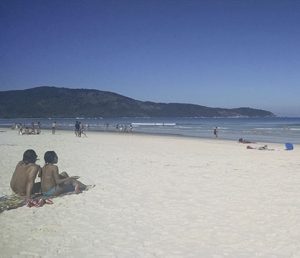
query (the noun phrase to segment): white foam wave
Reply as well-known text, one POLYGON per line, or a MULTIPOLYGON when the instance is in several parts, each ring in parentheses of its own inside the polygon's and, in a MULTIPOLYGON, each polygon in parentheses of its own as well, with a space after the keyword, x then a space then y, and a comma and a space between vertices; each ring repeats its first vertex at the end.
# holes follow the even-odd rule
POLYGON ((175 123, 132 123, 133 126, 174 126, 177 124, 175 123))

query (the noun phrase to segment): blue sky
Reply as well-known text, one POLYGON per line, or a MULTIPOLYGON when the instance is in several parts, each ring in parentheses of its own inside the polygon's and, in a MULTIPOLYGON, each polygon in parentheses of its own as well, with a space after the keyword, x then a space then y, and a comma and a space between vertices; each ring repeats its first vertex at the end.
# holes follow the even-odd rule
POLYGON ((106 1, 44 0, 32 1, 0 0, 0 90, 25 89, 43 85, 74 88, 88 88, 115 92, 135 99, 159 102, 170 102, 191 103, 214 107, 250 107, 270 110, 278 115, 291 116, 300 116, 300 1, 280 0, 242 0, 238 1, 224 0, 172 0, 106 1))

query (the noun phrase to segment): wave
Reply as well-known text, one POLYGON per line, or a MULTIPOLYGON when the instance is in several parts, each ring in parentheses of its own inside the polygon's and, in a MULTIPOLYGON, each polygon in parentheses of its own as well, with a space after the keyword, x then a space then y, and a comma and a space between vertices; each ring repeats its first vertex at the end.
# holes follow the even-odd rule
POLYGON ((254 128, 254 130, 277 130, 280 128, 269 128, 265 127, 267 128, 254 128))
POLYGON ((175 123, 130 123, 134 126, 174 126, 177 124, 175 123))

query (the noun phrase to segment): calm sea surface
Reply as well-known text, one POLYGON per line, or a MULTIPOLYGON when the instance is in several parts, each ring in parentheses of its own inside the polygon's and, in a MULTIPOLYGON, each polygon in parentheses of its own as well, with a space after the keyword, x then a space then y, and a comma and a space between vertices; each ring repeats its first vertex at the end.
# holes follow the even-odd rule
POLYGON ((30 127, 32 122, 37 123, 38 121, 42 124, 42 129, 50 129, 53 122, 56 121, 57 125, 57 129, 74 130, 75 121, 77 120, 87 126, 87 131, 128 131, 153 134, 179 135, 184 136, 204 138, 213 138, 213 128, 218 127, 219 139, 237 140, 241 138, 252 141, 271 142, 284 143, 288 142, 300 144, 300 118, 170 118, 166 117, 164 118, 76 118, 38 118, 0 119, 0 127, 10 127, 16 123, 21 123, 26 126, 30 127), (118 124, 118 129, 116 128, 118 124))

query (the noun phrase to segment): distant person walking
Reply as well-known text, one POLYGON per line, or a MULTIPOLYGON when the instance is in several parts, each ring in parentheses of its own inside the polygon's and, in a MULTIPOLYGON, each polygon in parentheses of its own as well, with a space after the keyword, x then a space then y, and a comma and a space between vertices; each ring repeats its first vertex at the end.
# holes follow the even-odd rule
POLYGON ((218 127, 215 127, 215 129, 213 131, 215 138, 218 138, 218 127))
POLYGON ((55 134, 56 128, 56 122, 55 120, 52 124, 52 134, 55 134))
POLYGON ((80 123, 77 121, 76 120, 75 127, 75 135, 78 137, 80 137, 80 123))
POLYGON ((85 132, 85 127, 83 123, 80 123, 80 136, 83 135, 86 137, 87 137, 86 133, 85 132))

